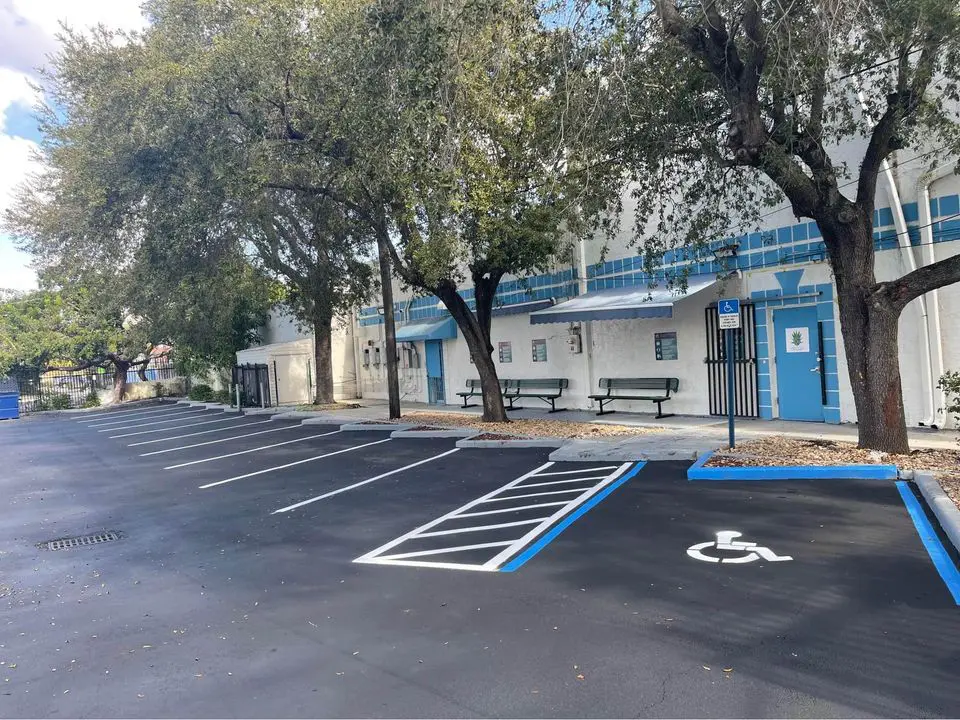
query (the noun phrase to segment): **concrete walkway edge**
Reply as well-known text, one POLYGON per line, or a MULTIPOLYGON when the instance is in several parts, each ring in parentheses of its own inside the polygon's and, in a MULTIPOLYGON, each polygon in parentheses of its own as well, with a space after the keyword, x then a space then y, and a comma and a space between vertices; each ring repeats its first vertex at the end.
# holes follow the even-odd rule
POLYGON ((960 510, 947 495, 933 474, 924 472, 915 472, 914 481, 956 550, 960 553, 960 510))

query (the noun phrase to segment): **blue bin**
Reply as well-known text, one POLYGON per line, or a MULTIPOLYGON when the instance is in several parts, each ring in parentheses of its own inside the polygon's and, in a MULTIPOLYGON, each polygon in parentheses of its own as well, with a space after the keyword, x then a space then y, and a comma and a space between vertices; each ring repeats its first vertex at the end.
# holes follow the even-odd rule
POLYGON ((15 419, 19 418, 19 392, 0 392, 0 420, 5 419, 15 419))

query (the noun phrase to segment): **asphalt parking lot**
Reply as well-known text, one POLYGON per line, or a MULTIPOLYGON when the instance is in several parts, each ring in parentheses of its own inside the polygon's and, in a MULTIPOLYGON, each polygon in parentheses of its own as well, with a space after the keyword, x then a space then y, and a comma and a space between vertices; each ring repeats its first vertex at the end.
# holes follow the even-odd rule
POLYGON ((0 526, 0 716, 151 717, 585 717, 758 717, 960 716, 960 609, 931 560, 895 484, 882 481, 689 483, 685 463, 548 463, 549 449, 457 449, 454 439, 391 439, 387 429, 363 432, 158 403, 128 409, 28 419, 0 424, 5 505, 0 526), (63 550, 37 549, 40 542, 107 531, 120 533, 118 541, 63 550))

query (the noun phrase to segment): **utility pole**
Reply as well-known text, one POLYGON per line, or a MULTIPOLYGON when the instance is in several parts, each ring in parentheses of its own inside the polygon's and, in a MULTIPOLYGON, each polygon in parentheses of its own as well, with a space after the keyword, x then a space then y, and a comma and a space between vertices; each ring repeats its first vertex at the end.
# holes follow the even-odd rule
POLYGON ((389 240, 383 233, 377 232, 377 238, 380 272, 382 291, 383 313, 386 343, 386 359, 389 413, 390 420, 401 418, 397 355, 396 333, 392 285, 392 275, 389 249, 386 244, 389 240))

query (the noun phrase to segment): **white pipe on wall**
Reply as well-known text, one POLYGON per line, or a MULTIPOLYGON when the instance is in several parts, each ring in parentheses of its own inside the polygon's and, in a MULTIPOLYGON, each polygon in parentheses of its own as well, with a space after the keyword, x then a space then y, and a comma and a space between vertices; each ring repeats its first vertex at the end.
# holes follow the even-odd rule
MULTIPOLYGON (((936 383, 933 374, 930 331, 928 320, 928 305, 926 297, 921 295, 918 300, 922 321, 920 325, 922 362, 921 372, 922 390, 921 394, 924 405, 922 419, 917 424, 927 427, 936 423, 936 408, 933 402, 934 387, 936 383)), ((882 172, 887 184, 895 228, 898 234, 898 243, 902 254, 906 259, 911 272, 917 269, 917 262, 911 246, 898 188, 888 160, 882 162, 882 172)))
MULTIPOLYGON (((928 352, 931 356, 930 376, 931 380, 931 405, 933 409, 931 426, 938 427, 938 414, 944 411, 946 400, 944 392, 938 388, 937 384, 945 369, 941 331, 939 295, 938 289, 929 292, 931 312, 925 316, 929 343, 928 352)), ((933 237, 932 217, 930 211, 930 186, 937 180, 955 173, 955 166, 950 164, 941 166, 921 175, 918 180, 917 197, 919 216, 921 257, 925 259, 924 264, 932 264, 936 259, 933 237)))

